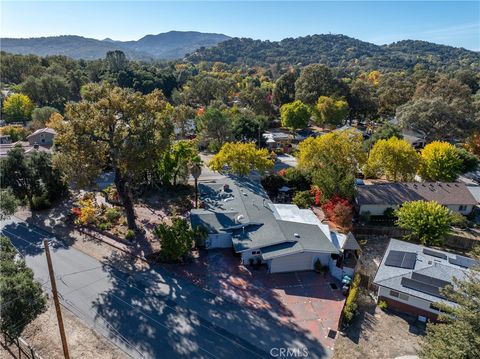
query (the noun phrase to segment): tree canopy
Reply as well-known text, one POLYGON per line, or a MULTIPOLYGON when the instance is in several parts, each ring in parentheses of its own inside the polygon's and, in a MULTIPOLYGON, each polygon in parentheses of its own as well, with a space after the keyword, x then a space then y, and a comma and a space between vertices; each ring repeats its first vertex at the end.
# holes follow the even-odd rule
POLYGON ((133 186, 143 180, 147 171, 153 171, 168 145, 173 128, 171 119, 173 110, 159 90, 146 95, 126 89, 104 85, 90 84, 84 88, 82 102, 67 104, 65 111, 65 123, 57 134, 56 142, 59 148, 55 163, 63 169, 68 178, 80 185, 92 183, 106 166, 113 168, 115 176, 114 182, 126 213, 129 229, 136 229, 135 216, 131 191, 133 186))
POLYGON ((390 139, 386 140, 383 139, 376 142, 369 154, 367 162, 364 169, 364 173, 367 178, 379 178, 383 176, 392 181, 412 181, 417 171, 419 163, 419 156, 414 148, 406 141, 392 136, 390 139))
POLYGON ((257 149, 253 143, 243 143, 238 142, 234 143, 225 143, 220 150, 211 160, 208 165, 213 171, 224 171, 237 174, 237 175, 246 176, 250 174, 250 172, 254 170, 262 172, 273 167, 274 163, 269 157, 269 152, 265 149, 257 149))
POLYGON ((19 258, 16 250, 8 238, 0 235, 0 330, 13 338, 19 337, 27 325, 31 322, 39 315, 45 311, 47 307, 47 297, 42 288, 41 284, 34 279, 33 271, 27 267, 24 260, 19 258))
POLYGON ((285 104, 280 108, 282 126, 292 129, 298 129, 305 128, 308 124, 310 117, 310 111, 309 107, 300 101, 297 100, 291 103, 285 104))
POLYGON ((15 94, 8 96, 3 105, 3 112, 7 115, 7 120, 11 122, 18 121, 26 121, 30 119, 34 106, 32 102, 29 97, 23 94, 15 94))
POLYGON ((309 137, 299 145, 298 152, 298 167, 303 171, 312 179, 313 184, 319 187, 325 199, 329 199, 334 196, 339 196, 345 198, 351 198, 354 193, 354 187, 355 177, 361 166, 365 163, 366 155, 362 148, 363 144, 363 138, 361 134, 352 130, 343 130, 341 131, 334 131, 328 134, 315 138, 309 137))
POLYGON ((315 111, 316 117, 318 120, 318 124, 324 124, 341 125, 346 118, 349 110, 348 105, 346 101, 333 98, 325 96, 320 96, 316 104, 315 111))
POLYGON ((421 159, 419 173, 422 179, 429 181, 441 181, 448 182, 455 181, 462 169, 462 160, 458 151, 454 146, 446 142, 435 141, 428 144, 421 152, 421 159))
POLYGON ((449 209, 441 205, 434 201, 427 201, 419 200, 417 201, 406 202, 394 213, 398 218, 396 223, 400 227, 411 231, 411 234, 406 237, 408 238, 418 239, 423 245, 436 245, 441 244, 444 238, 450 230, 452 219, 449 209))

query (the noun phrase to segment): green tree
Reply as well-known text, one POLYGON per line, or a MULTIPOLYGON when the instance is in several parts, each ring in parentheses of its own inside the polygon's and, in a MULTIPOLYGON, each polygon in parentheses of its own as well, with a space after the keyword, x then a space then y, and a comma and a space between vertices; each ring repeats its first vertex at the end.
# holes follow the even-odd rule
POLYGON ((446 142, 434 141, 426 146, 421 152, 421 159, 419 173, 422 179, 429 181, 443 181, 448 182, 455 181, 462 169, 462 159, 457 149, 452 145, 446 142))
POLYGON ((397 219, 396 224, 400 227, 411 231, 407 238, 419 239, 423 245, 434 245, 441 244, 444 237, 449 233, 451 225, 452 219, 450 212, 447 208, 434 201, 427 201, 420 200, 416 201, 406 202, 394 212, 397 219))
POLYGON ((19 202, 15 196, 12 189, 8 187, 4 189, 0 189, 0 220, 2 220, 14 214, 17 209, 19 202))
POLYGON ((184 182, 188 179, 190 168, 194 163, 199 163, 201 162, 195 142, 190 140, 181 140, 176 142, 167 149, 163 155, 158 167, 160 178, 163 185, 171 185, 176 186, 179 181, 184 182))
POLYGON ((255 87, 251 88, 248 88, 240 92, 239 97, 241 103, 249 108, 258 115, 271 116, 273 112, 273 109, 271 101, 271 93, 268 88, 260 87, 255 87))
POLYGON ((378 104, 378 100, 376 94, 374 86, 368 82, 360 79, 357 79, 350 84, 350 89, 348 97, 348 104, 350 109, 350 113, 351 117, 359 119, 367 119, 373 116, 377 113, 378 104))
POLYGON ((406 141, 392 136, 390 139, 377 141, 370 152, 366 165, 364 169, 364 173, 367 178, 379 178, 383 176, 392 181, 412 181, 416 173, 419 163, 419 156, 414 148, 406 141))
POLYGON ((3 104, 3 112, 5 113, 7 120, 11 122, 16 121, 25 121, 30 120, 31 115, 34 108, 33 104, 29 97, 23 94, 14 94, 7 97, 3 104))
POLYGON ((309 107, 300 101, 297 100, 292 103, 282 105, 280 109, 281 120, 282 126, 292 129, 298 129, 307 127, 310 117, 310 111, 309 107))
POLYGON ((314 106, 320 96, 342 95, 339 90, 340 88, 338 81, 334 77, 330 69, 324 65, 316 64, 312 64, 303 68, 300 75, 295 84, 296 92, 295 99, 303 102, 308 105, 314 106))
POLYGON ((367 141, 365 141, 364 147, 368 150, 370 150, 376 142, 382 139, 387 140, 391 138, 391 137, 395 137, 401 140, 403 137, 401 128, 392 124, 388 122, 379 127, 375 131, 367 141))
POLYGON ((273 92, 273 101, 277 106, 281 106, 287 103, 292 103, 295 99, 295 82, 298 78, 296 71, 292 70, 279 77, 275 83, 275 86, 273 92))
POLYGON ((269 152, 265 149, 257 149, 253 143, 243 143, 237 142, 235 143, 225 143, 220 150, 211 160, 208 165, 213 171, 223 171, 227 165, 228 167, 227 172, 234 173, 243 176, 249 175, 251 171, 255 170, 262 172, 273 167, 274 163, 269 157, 269 152))
POLYGON ((46 74, 38 77, 29 76, 20 86, 22 93, 26 94, 37 106, 50 106, 59 109, 63 109, 66 103, 70 98, 70 86, 66 78, 62 76, 46 74))
POLYGON ((39 315, 45 311, 47 307, 47 298, 42 288, 41 284, 36 281, 32 270, 26 266, 25 261, 19 258, 16 250, 8 238, 0 235, 0 330, 13 338, 19 337, 27 325, 31 322, 39 315))
POLYGON ((208 143, 210 149, 217 151, 221 148, 221 146, 231 138, 232 130, 232 126, 231 119, 223 112, 215 108, 209 108, 196 119, 197 131, 201 141, 208 143))
POLYGON ((54 108, 49 106, 44 106, 46 107, 35 108, 32 113, 32 122, 31 126, 34 126, 36 129, 45 127, 46 124, 50 118, 52 114, 56 113, 60 113, 59 112, 58 110, 54 108))
POLYGON ((465 173, 476 170, 480 162, 480 161, 479 157, 474 154, 470 152, 466 149, 462 147, 456 147, 457 151, 462 162, 460 173, 465 173))
POLYGON ((264 116, 257 116, 252 112, 248 110, 240 110, 232 115, 233 122, 232 126, 232 130, 233 136, 236 140, 241 141, 253 141, 258 142, 261 138, 261 134, 267 129, 268 119, 264 116))
POLYGON ((182 260, 192 248, 195 237, 195 233, 192 229, 187 221, 182 218, 176 217, 172 219, 172 224, 168 225, 164 223, 159 224, 155 229, 155 233, 159 240, 161 248, 159 254, 159 259, 166 262, 177 262, 182 260))
POLYGON ((355 177, 359 169, 365 163, 366 155, 362 148, 363 136, 359 133, 352 130, 346 130, 344 131, 335 131, 325 135, 315 138, 308 138, 299 145, 297 159, 298 157, 298 167, 312 179, 313 184, 318 186, 322 194, 323 198, 328 200, 334 196, 339 196, 343 198, 351 198, 354 193, 354 187, 355 177))
POLYGON ((338 125, 342 124, 345 120, 347 116, 349 110, 347 102, 343 100, 339 100, 331 97, 324 96, 320 96, 318 100, 315 108, 316 112, 316 117, 319 124, 327 124, 338 125))
POLYGON ((15 147, 7 153, 9 154, 0 160, 0 182, 2 188, 10 187, 18 199, 22 201, 26 199, 31 209, 41 209, 38 207, 49 207, 49 203, 64 194, 66 190, 66 186, 62 179, 62 173, 57 169, 53 167, 50 153, 40 152, 36 152, 32 153, 27 156, 21 147, 15 147))
POLYGON ((415 89, 414 83, 404 72, 399 72, 395 73, 386 73, 380 77, 379 84, 377 91, 378 99, 378 111, 380 115, 387 116, 394 116, 398 107, 407 103, 413 96, 415 89))
POLYGON ((137 92, 107 85, 90 84, 84 88, 82 101, 78 103, 71 103, 66 106, 65 113, 66 122, 61 127, 56 138, 56 143, 59 147, 56 157, 56 165, 64 170, 66 176, 80 186, 90 183, 107 167, 113 168, 114 176, 114 183, 125 210, 129 229, 136 230, 134 205, 131 188, 144 180, 146 172, 153 172, 169 142, 173 128, 172 124, 173 110, 160 91, 155 91, 147 95, 143 95, 137 92))
MULTIPOLYGON (((438 322, 427 324, 427 335, 423 338, 419 356, 423 359, 468 359, 480 357, 480 327, 479 329, 480 317, 479 305, 480 299, 480 269, 478 265, 471 268, 464 278, 453 278, 453 286, 448 286, 442 290, 443 293, 449 301, 454 302, 456 306, 448 306, 437 302, 438 307, 442 310, 438 322)), ((480 247, 476 245, 473 255, 480 262, 480 247)))

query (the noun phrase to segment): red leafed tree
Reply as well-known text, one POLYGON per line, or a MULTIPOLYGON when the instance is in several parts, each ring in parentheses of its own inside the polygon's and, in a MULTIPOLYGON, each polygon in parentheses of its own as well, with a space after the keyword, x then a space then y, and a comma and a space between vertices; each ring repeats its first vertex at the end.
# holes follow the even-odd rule
POLYGON ((319 187, 317 186, 312 186, 310 191, 312 195, 314 198, 314 203, 316 206, 320 206, 322 203, 322 193, 319 187))
POLYGON ((347 199, 336 196, 325 203, 322 208, 327 218, 338 226, 344 228, 348 228, 350 227, 353 215, 353 208, 347 199))

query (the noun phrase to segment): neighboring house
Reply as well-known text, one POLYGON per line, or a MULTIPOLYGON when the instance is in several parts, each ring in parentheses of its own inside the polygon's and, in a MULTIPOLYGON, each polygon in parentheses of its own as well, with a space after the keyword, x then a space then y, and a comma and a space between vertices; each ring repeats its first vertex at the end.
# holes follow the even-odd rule
POLYGON ((480 206, 480 186, 467 186, 467 188, 470 192, 476 201, 478 206, 479 204, 480 206))
POLYGON ((53 145, 54 139, 56 132, 52 129, 48 128, 44 128, 36 131, 27 137, 27 141, 18 141, 14 143, 6 143, 2 142, 0 145, 0 157, 5 157, 12 148, 19 146, 23 148, 26 154, 37 152, 50 152, 53 145))
POLYGON ((289 133, 278 131, 268 131, 264 133, 263 132, 262 136, 265 140, 268 148, 270 150, 274 150, 280 148, 284 148, 291 145, 292 141, 292 137, 289 133))
MULTIPOLYGON (((414 148, 419 149, 425 147, 426 143, 426 136, 424 133, 402 128, 402 136, 404 140, 411 144, 414 148)), ((399 121, 395 118, 391 120, 390 119, 389 123, 395 126, 397 126, 401 127, 399 121)))
POLYGON ((467 188, 464 183, 449 182, 451 183, 437 182, 430 182, 408 183, 391 182, 357 186, 355 199, 357 212, 361 215, 367 212, 375 216, 384 215, 385 210, 389 208, 395 209, 404 202, 419 200, 431 201, 435 201, 447 207, 452 211, 466 215, 470 214, 477 203, 475 199, 467 188))
POLYGON ((271 273, 312 270, 317 259, 325 266, 337 268, 335 272, 338 279, 344 274, 352 274, 358 257, 359 246, 353 237, 347 241, 345 235, 335 234, 334 240, 328 226, 321 223, 312 211, 301 209, 294 205, 272 204, 260 183, 244 178, 229 177, 219 183, 201 183, 199 187, 204 208, 191 210, 191 222, 193 227, 202 226, 208 230, 207 248, 233 248, 235 252, 241 255, 242 264, 247 264, 254 260, 266 264, 271 273))
POLYGON ((373 283, 378 286, 378 300, 386 301, 389 306, 401 311, 435 320, 440 312, 435 302, 453 306, 455 305, 442 294, 441 289, 448 285, 453 285, 453 277, 461 280, 466 277, 472 266, 479 263, 470 258, 446 252, 430 249, 423 246, 395 239, 391 239, 378 269, 373 283))
POLYGON ((56 131, 50 128, 42 128, 37 130, 27 137, 28 142, 32 146, 36 144, 40 146, 52 146, 53 144, 54 138, 56 135, 56 131))

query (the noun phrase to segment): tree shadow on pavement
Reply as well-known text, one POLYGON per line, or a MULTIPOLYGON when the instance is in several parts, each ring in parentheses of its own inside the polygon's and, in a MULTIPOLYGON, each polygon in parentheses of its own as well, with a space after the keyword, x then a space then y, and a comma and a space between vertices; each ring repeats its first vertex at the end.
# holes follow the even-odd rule
POLYGON ((259 316, 253 311, 226 300, 181 278, 177 278, 157 265, 135 266, 132 258, 122 254, 115 254, 103 263, 104 269, 108 272, 112 282, 111 289, 101 294, 93 304, 98 316, 107 321, 114 332, 120 333, 136 349, 133 355, 140 358, 139 351, 147 357, 158 358, 184 357, 195 358, 226 357, 245 358, 270 357, 271 348, 289 348, 297 351, 307 347, 309 358, 322 358, 331 356, 331 352, 307 332, 294 324, 281 321, 273 315, 259 316))

